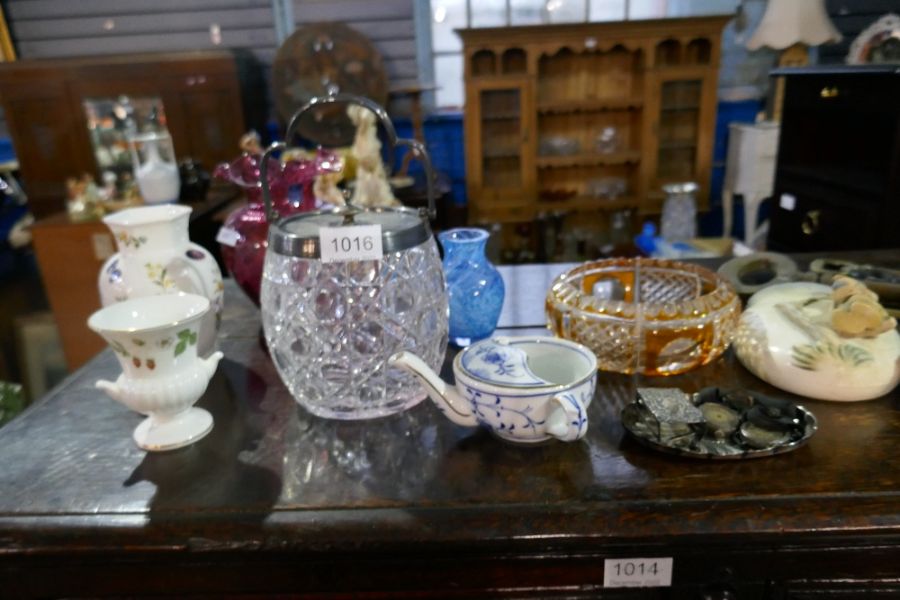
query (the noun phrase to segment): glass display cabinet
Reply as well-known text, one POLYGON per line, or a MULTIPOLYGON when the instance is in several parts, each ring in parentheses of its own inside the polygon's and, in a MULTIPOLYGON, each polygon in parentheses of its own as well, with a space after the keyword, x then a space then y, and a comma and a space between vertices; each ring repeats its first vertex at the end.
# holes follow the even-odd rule
POLYGON ((176 156, 180 159, 190 157, 209 168, 236 155, 238 139, 245 131, 238 55, 223 51, 125 55, 77 58, 24 60, 0 64, 0 99, 20 165, 20 171, 32 211, 39 219, 63 209, 67 179, 89 173, 99 180, 104 171, 131 170, 131 162, 121 125, 117 131, 113 110, 122 96, 127 96, 134 111, 140 116, 155 107, 171 136, 176 156))

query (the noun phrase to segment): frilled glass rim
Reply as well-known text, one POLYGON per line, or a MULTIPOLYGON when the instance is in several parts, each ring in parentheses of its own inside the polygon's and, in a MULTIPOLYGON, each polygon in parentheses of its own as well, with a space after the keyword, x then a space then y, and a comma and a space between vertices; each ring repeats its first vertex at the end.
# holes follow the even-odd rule
POLYGON ((615 258, 584 263, 559 275, 552 284, 546 298, 546 309, 548 313, 555 311, 573 312, 586 316, 600 316, 631 321, 639 314, 644 321, 661 321, 670 322, 674 319, 695 319, 702 320, 711 314, 732 306, 739 298, 730 284, 716 273, 700 266, 669 259, 643 258, 615 258), (586 275, 602 272, 632 271, 639 269, 663 269, 688 273, 700 278, 704 289, 713 289, 687 301, 675 302, 649 302, 635 303, 618 300, 601 299, 583 292, 578 284, 586 275))

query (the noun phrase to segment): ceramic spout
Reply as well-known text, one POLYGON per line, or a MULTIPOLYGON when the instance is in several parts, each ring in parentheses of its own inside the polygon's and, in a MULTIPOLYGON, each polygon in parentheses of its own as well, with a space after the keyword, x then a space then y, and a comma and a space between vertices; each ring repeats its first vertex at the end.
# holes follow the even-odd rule
POLYGON ((218 364, 224 355, 221 351, 216 351, 206 359, 200 359, 203 365, 207 380, 211 379, 214 374, 218 364))
POLYGON ((419 378, 432 401, 450 420, 459 425, 470 427, 475 427, 478 423, 469 403, 456 389, 445 382, 419 357, 407 351, 403 351, 393 355, 388 361, 390 365, 407 371, 419 378))
POLYGON ((123 403, 124 401, 122 390, 118 384, 107 380, 99 380, 95 382, 95 387, 102 390, 113 399, 123 403))

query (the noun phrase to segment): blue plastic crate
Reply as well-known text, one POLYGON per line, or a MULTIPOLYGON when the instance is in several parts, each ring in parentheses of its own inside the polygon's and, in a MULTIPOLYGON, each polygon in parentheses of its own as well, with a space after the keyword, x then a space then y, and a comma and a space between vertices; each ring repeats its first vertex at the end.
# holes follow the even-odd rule
POLYGON ((5 137, 0 137, 0 163, 16 160, 16 155, 13 147, 11 138, 5 137))

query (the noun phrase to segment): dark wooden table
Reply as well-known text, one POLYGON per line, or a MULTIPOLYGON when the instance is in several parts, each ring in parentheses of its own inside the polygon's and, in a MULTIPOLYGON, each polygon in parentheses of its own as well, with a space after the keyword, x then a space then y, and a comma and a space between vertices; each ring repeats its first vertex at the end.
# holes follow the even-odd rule
MULTIPOLYGON (((0 597, 240 597, 274 594, 284 597, 391 598, 827 598, 895 597, 900 589, 900 394, 853 404, 803 401, 819 417, 820 429, 807 446, 782 456, 738 462, 705 462, 659 454, 627 439, 617 415, 639 384, 681 386, 689 391, 715 384, 778 393, 747 373, 731 355, 685 376, 653 380, 601 373, 598 393, 589 410, 590 429, 583 442, 524 448, 504 444, 484 432, 454 427, 428 400, 401 415, 367 422, 329 422, 309 416, 290 397, 260 345, 258 313, 230 286, 221 344, 226 356, 201 403, 216 417, 213 433, 196 445, 169 453, 147 454, 134 447, 129 434, 141 418, 93 389, 94 379, 115 376, 119 366, 107 350, 0 432, 0 597), (635 590, 603 589, 604 558, 673 557, 673 587, 635 590)), ((507 273, 520 307, 505 314, 506 323, 535 314, 529 303, 540 301, 544 274, 515 268, 507 273)), ((899 261, 897 252, 868 257, 899 261)))

